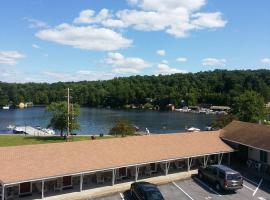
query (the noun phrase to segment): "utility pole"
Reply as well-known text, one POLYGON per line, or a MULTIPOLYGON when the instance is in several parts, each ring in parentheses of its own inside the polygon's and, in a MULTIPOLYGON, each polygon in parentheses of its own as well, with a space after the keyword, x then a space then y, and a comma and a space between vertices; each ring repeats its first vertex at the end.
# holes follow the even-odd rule
POLYGON ((67 138, 69 136, 70 128, 69 130, 70 121, 69 123, 70 119, 70 115, 69 117, 70 113, 70 88, 68 88, 67 105, 68 103, 67 108, 68 106, 67 111, 68 115, 67 116, 67 138))

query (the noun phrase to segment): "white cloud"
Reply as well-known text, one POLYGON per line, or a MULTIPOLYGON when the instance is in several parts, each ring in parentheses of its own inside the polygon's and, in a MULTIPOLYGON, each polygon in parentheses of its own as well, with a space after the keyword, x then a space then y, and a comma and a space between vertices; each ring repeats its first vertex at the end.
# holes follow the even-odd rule
POLYGON ((168 65, 163 63, 159 63, 161 64, 158 64, 156 72, 157 75, 162 74, 167 75, 177 73, 188 73, 186 72, 188 71, 179 69, 172 67, 171 67, 168 65))
POLYGON ((95 11, 93 10, 87 9, 89 10, 84 10, 80 12, 79 17, 78 17, 74 19, 74 23, 79 24, 88 24, 99 23, 109 18, 110 16, 109 10, 107 9, 102 9, 95 17, 95 11))
POLYGON ((113 68, 112 72, 113 71, 115 73, 119 73, 123 74, 128 73, 138 73, 142 70, 146 68, 150 67, 150 63, 140 58, 134 57, 124 57, 122 54, 118 53, 108 53, 108 54, 104 61, 107 64, 111 65, 113 68))
POLYGON ((217 12, 213 13, 197 13, 193 15, 192 14, 192 18, 195 18, 190 22, 198 28, 200 29, 203 28, 220 28, 225 26, 227 22, 222 19, 222 14, 220 12, 217 12))
POLYGON ((147 10, 162 11, 167 11, 172 10, 176 8, 184 8, 188 10, 189 11, 194 11, 199 9, 203 6, 205 5, 206 0, 165 0, 167 1, 161 0, 139 0, 135 1, 133 0, 133 2, 143 9, 147 10))
POLYGON ((92 10, 83 10, 78 17, 74 19, 74 24, 93 24, 113 28, 125 28, 130 27, 140 31, 163 31, 176 37, 186 37, 192 30, 201 29, 212 29, 221 28, 226 25, 227 21, 222 18, 222 12, 199 12, 202 7, 206 4, 206 0, 134 0, 128 0, 128 3, 134 7, 133 9, 126 9, 113 12, 107 9, 103 9, 97 14, 92 10))
POLYGON ((165 56, 166 55, 166 51, 164 50, 157 50, 156 53, 160 56, 165 56))
POLYGON ((0 64, 13 65, 17 64, 18 60, 23 58, 26 56, 16 51, 0 51, 0 64))
POLYGON ((36 44, 32 44, 32 48, 39 49, 40 47, 36 44))
POLYGON ((209 58, 208 58, 206 58, 202 60, 202 65, 205 66, 214 66, 216 67, 221 66, 225 66, 226 62, 226 59, 209 58))
POLYGON ((261 58, 261 63, 268 65, 270 65, 270 58, 263 58, 262 60, 261 58))
POLYGON ((49 25, 45 22, 40 20, 29 18, 24 18, 29 24, 29 28, 49 28, 49 25))
POLYGON ((44 71, 42 74, 43 77, 45 77, 47 82, 57 82, 62 81, 60 82, 83 81, 104 80, 112 79, 116 75, 110 72, 99 71, 89 70, 78 70, 80 71, 70 72, 64 72, 48 71, 44 71))
POLYGON ((43 30, 36 33, 37 37, 44 40, 50 41, 64 45, 73 46, 71 47, 78 48, 87 50, 110 51, 128 47, 132 44, 132 40, 124 38, 121 34, 109 29, 105 28, 99 28, 92 26, 75 26, 67 24, 62 24, 52 28, 43 30))
POLYGON ((187 62, 187 58, 183 57, 180 57, 175 60, 182 63, 187 62))

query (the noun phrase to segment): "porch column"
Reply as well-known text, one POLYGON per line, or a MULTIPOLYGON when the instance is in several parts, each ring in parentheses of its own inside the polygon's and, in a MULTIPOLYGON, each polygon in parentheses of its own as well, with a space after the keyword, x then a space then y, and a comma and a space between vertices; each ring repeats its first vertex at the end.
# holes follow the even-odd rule
POLYGON ((5 186, 6 185, 2 184, 2 200, 6 199, 5 198, 5 186))
POLYGON ((80 177, 80 193, 83 189, 83 174, 81 174, 80 177))
POLYGON ((209 154, 208 156, 204 156, 204 167, 206 167, 209 159, 209 154))
POLYGON ((223 152, 222 154, 218 154, 218 164, 220 165, 222 161, 223 156, 223 152))
POLYGON ((116 169, 113 169, 112 172, 112 185, 116 184, 115 183, 115 179, 116 169))
POLYGON ((188 171, 190 171, 192 160, 192 158, 188 158, 187 162, 188 160, 188 165, 187 168, 188 166, 188 171))
POLYGON ((136 183, 138 179, 139 169, 139 168, 136 164, 135 169, 135 181, 136 183))
POLYGON ((166 162, 165 165, 165 175, 168 175, 170 164, 170 162, 166 162))
POLYGON ((42 183, 41 192, 41 197, 43 200, 44 196, 44 179, 42 179, 42 183))

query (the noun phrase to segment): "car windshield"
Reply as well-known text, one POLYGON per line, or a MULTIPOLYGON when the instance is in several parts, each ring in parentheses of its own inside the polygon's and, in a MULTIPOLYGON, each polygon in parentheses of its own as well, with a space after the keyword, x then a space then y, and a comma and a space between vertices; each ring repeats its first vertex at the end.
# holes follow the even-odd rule
POLYGON ((227 174, 227 179, 230 180, 241 180, 242 178, 242 176, 238 173, 234 173, 236 174, 227 174))

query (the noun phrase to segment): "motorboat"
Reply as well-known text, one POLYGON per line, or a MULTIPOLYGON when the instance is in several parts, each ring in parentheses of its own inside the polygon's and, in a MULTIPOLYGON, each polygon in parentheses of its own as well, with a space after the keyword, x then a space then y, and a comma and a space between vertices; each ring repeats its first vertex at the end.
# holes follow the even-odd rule
POLYGON ((12 125, 10 125, 6 127, 8 128, 6 129, 12 130, 16 127, 12 125))
POLYGON ((2 109, 7 110, 11 109, 10 108, 7 104, 6 106, 3 106, 2 109))
POLYGON ((189 132, 199 132, 201 130, 199 128, 191 127, 187 129, 185 129, 189 132))

